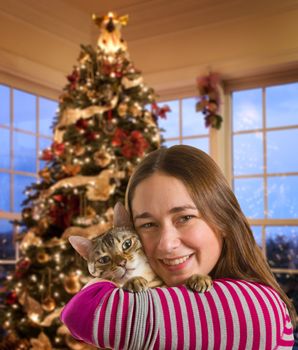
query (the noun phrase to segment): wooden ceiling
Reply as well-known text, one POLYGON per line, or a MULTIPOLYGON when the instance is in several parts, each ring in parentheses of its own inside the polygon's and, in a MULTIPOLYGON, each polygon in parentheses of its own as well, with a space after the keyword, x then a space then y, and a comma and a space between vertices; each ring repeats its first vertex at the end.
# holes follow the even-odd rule
POLYGON ((209 68, 220 71, 227 79, 249 76, 260 72, 271 71, 281 68, 285 69, 298 63, 298 0, 121 0, 2 0, 0 4, 0 70, 38 80, 42 71, 42 75, 50 84, 59 86, 75 61, 81 44, 95 44, 99 33, 91 18, 91 14, 103 15, 112 10, 119 15, 129 14, 129 23, 123 30, 123 37, 127 41, 130 54, 137 67, 142 70, 147 81, 160 91, 177 87, 194 85, 196 76, 209 68))

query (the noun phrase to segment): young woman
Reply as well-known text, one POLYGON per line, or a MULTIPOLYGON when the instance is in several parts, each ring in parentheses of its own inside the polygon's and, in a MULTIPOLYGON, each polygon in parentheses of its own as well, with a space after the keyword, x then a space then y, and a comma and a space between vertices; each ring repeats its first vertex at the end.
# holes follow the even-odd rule
POLYGON ((127 190, 126 204, 143 245, 151 266, 169 288, 158 288, 135 294, 125 292, 109 282, 100 282, 90 285, 75 296, 63 309, 62 320, 76 338, 98 346, 119 349, 192 349, 293 349, 293 324, 295 324, 295 311, 290 301, 277 283, 253 237, 247 221, 234 195, 219 168, 211 158, 200 150, 187 146, 175 146, 168 149, 163 148, 153 152, 144 159, 131 177, 127 190), (214 281, 211 291, 204 293, 193 293, 182 285, 193 274, 210 275, 214 281))

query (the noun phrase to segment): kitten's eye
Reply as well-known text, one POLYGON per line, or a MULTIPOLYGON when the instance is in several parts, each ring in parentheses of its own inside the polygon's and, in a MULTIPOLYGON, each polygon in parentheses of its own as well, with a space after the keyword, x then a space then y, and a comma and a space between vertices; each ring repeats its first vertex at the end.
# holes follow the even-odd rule
POLYGON ((122 245, 122 247, 123 251, 124 251, 130 248, 132 244, 132 240, 131 239, 127 239, 127 241, 126 239, 122 245))
POLYGON ((103 256, 102 258, 101 256, 98 260, 99 263, 101 264, 105 264, 109 263, 111 259, 110 258, 109 256, 103 256))

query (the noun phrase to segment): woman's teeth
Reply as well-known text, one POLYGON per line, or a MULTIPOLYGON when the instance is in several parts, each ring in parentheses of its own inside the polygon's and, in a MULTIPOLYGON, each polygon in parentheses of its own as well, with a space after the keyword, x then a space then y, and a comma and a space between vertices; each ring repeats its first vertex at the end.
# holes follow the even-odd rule
POLYGON ((184 262, 188 259, 189 259, 190 255, 188 255, 186 256, 181 258, 175 259, 164 259, 162 260, 164 264, 169 265, 176 265, 180 264, 184 262))

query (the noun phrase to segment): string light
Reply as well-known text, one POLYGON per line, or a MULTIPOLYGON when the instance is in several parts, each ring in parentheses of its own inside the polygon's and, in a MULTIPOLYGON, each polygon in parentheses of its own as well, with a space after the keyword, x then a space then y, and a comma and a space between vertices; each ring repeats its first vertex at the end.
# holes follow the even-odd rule
POLYGON ((31 320, 36 323, 38 323, 40 320, 39 314, 35 313, 32 313, 28 314, 28 316, 30 319, 31 320))
POLYGON ((31 275, 30 279, 34 282, 38 281, 37 280, 37 276, 35 275, 31 275))
POLYGON ((55 343, 60 343, 61 342, 61 338, 59 337, 55 337, 55 343))
POLYGON ((57 254, 54 254, 54 259, 56 262, 60 262, 61 258, 61 255, 59 253, 55 253, 57 254))

